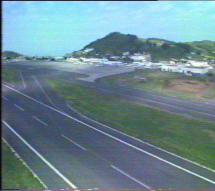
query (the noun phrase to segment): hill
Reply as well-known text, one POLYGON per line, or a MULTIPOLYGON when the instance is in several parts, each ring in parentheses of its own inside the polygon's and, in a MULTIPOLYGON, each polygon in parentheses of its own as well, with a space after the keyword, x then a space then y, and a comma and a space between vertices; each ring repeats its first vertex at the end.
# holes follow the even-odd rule
POLYGON ((24 56, 22 54, 12 51, 3 51, 2 53, 2 57, 15 58, 20 56, 24 56))
POLYGON ((113 32, 102 38, 94 41, 87 45, 79 51, 75 51, 72 55, 78 57, 76 56, 95 57, 101 57, 109 55, 121 56, 124 52, 128 52, 132 54, 135 53, 141 53, 145 52, 151 54, 152 60, 156 61, 161 60, 168 60, 171 58, 179 59, 181 58, 185 58, 189 57, 197 59, 209 58, 215 58, 215 42, 211 41, 187 42, 183 43, 179 43, 162 39, 154 38, 143 39, 138 37, 135 35, 128 34, 124 34, 117 32, 113 32))
POLYGON ((190 45, 195 49, 202 55, 207 58, 215 59, 215 43, 214 41, 204 40, 202 41, 198 41, 190 42, 186 43, 190 45))

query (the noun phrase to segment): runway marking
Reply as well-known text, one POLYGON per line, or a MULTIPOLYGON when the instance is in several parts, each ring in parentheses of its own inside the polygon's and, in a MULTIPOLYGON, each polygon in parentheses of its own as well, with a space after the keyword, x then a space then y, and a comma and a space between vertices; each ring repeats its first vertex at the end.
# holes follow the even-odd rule
POLYGON ((19 134, 5 121, 3 119, 2 121, 6 127, 18 137, 30 150, 34 153, 48 166, 61 178, 70 186, 74 189, 77 189, 77 187, 66 177, 55 167, 44 157, 35 149, 19 134))
POLYGON ((24 111, 24 109, 18 105, 16 104, 14 104, 15 107, 22 111, 24 111))
MULTIPOLYGON (((183 109, 183 107, 178 106, 174 106, 170 104, 157 101, 152 100, 145 98, 141 98, 136 96, 132 96, 138 98, 140 100, 146 101, 159 104, 161 105, 165 105, 176 109, 183 109)), ((205 112, 197 111, 190 108, 187 108, 187 110, 194 111, 192 112, 199 113, 205 115, 206 115, 210 116, 215 117, 215 115, 205 112)))
POLYGON ((4 96, 2 96, 2 100, 3 98, 5 101, 9 101, 7 100, 9 99, 4 96))
POLYGON ((34 79, 36 83, 39 87, 45 96, 51 104, 55 107, 55 105, 52 101, 51 99, 47 94, 43 88, 40 83, 35 76, 32 76, 33 80, 34 79))
POLYGON ((36 116, 32 116, 32 118, 33 118, 42 124, 46 126, 48 126, 48 124, 44 122, 37 117, 36 116))
MULTIPOLYGON (((174 153, 168 151, 164 149, 151 144, 147 142, 141 140, 135 137, 129 135, 125 133, 111 127, 107 125, 93 119, 92 119, 81 113, 72 108, 70 109, 73 110, 83 117, 96 123, 112 130, 113 131, 117 132, 123 135, 133 139, 137 141, 147 145, 151 147, 155 148, 159 150, 169 154, 173 156, 181 159, 188 162, 205 169, 211 171, 215 173, 215 170, 209 168, 198 163, 185 158, 178 155, 174 153)), ((69 105, 68 106, 69 108, 69 105)))
POLYGON ((78 119, 71 116, 66 113, 59 110, 53 107, 39 101, 21 92, 20 91, 6 85, 3 85, 6 87, 16 92, 33 101, 58 113, 84 125, 96 131, 113 139, 134 149, 146 154, 161 161, 170 165, 181 170, 199 178, 204 180, 213 184, 215 184, 215 181, 209 179, 198 174, 180 166, 166 160, 153 154, 131 144, 120 139, 107 133, 96 128, 90 125, 83 122, 78 119))
POLYGON ((78 147, 83 150, 86 151, 87 149, 77 143, 66 136, 64 135, 60 135, 64 138, 78 147))
POLYGON ((9 86, 14 87, 16 86, 12 84, 4 81, 4 83, 5 83, 9 86))
POLYGON ((20 72, 20 77, 21 75, 22 82, 24 89, 26 88, 26 84, 24 80, 24 76, 23 78, 22 72, 20 72))
MULTIPOLYGON (((179 109, 183 109, 183 107, 179 106, 172 105, 170 104, 157 101, 148 99, 149 98, 143 98, 136 96, 132 95, 134 96, 126 96, 131 98, 134 97, 141 101, 151 102, 152 103, 156 103, 161 105, 165 105, 172 108, 179 109)), ((215 115, 205 112, 197 111, 191 108, 187 108, 187 110, 192 111, 196 113, 198 113, 209 116, 215 117, 215 115)), ((102 88, 98 88, 103 91, 110 92, 112 93, 112 91, 102 88)), ((121 95, 120 93, 119 95, 121 95)))
POLYGON ((9 147, 14 154, 22 163, 32 174, 43 186, 46 190, 48 188, 47 186, 39 177, 31 168, 22 158, 13 148, 4 138, 2 138, 3 142, 9 147))
POLYGON ((83 117, 85 116, 83 115, 75 109, 73 107, 72 109, 72 105, 71 107, 68 103, 66 104, 69 109, 74 112, 82 116, 83 117))
POLYGON ((122 170, 117 167, 113 165, 111 165, 111 169, 112 168, 122 174, 135 182, 139 184, 147 189, 152 191, 152 188, 140 181, 128 174, 122 170))

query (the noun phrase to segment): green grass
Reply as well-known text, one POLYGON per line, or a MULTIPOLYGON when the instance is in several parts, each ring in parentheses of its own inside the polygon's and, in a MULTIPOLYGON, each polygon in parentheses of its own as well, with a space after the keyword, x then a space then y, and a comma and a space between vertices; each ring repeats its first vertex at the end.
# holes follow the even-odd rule
POLYGON ((49 81, 52 87, 78 110, 82 113, 90 117, 106 124, 110 126, 142 140, 144 140, 187 158, 212 168, 215 169, 214 156, 215 134, 215 124, 204 121, 189 119, 176 115, 157 110, 131 103, 116 97, 104 95, 92 89, 75 84, 66 84, 59 80, 57 81, 49 81))
POLYGON ((14 154, 4 142, 2 140, 2 162, 1 164, 2 168, 1 173, 2 171, 2 188, 5 189, 44 189, 43 187, 36 178, 34 178, 32 174, 21 162, 14 154))
POLYGON ((20 75, 16 69, 9 69, 3 68, 2 71, 2 80, 7 82, 10 83, 14 83, 12 84, 18 83, 22 80, 21 79, 19 75, 20 75))
POLYGON ((118 85, 122 84, 127 86, 130 87, 146 91, 157 93, 162 95, 173 96, 178 97, 182 99, 197 99, 195 100, 202 99, 215 99, 215 73, 214 72, 211 76, 199 77, 194 77, 186 76, 182 74, 178 73, 166 72, 162 72, 159 70, 155 70, 145 69, 143 70, 139 70, 125 74, 117 75, 112 76, 100 79, 100 81, 107 83, 111 85, 118 85), (211 88, 203 93, 202 95, 199 95, 195 93, 189 92, 181 92, 177 91, 177 92, 170 89, 169 88, 170 83, 174 80, 178 80, 176 79, 189 80, 200 82, 203 84, 213 83, 214 84, 214 88, 211 88), (147 81, 143 82, 137 79, 135 79, 135 76, 141 77, 145 77, 147 81))

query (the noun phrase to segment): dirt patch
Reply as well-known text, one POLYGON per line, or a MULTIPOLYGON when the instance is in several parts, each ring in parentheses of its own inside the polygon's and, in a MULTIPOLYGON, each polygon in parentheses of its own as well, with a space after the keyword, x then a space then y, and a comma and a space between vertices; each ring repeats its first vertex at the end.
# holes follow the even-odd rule
POLYGON ((120 79, 116 82, 120 85, 126 85, 127 81, 126 79, 120 79))
POLYGON ((190 80, 184 80, 178 79, 170 82, 167 89, 173 91, 181 92, 186 93, 190 93, 202 95, 206 93, 210 88, 214 88, 214 84, 213 83, 205 82, 190 80))
POLYGON ((215 131, 207 129, 203 130, 203 131, 208 134, 209 138, 210 136, 212 140, 215 141, 215 131))

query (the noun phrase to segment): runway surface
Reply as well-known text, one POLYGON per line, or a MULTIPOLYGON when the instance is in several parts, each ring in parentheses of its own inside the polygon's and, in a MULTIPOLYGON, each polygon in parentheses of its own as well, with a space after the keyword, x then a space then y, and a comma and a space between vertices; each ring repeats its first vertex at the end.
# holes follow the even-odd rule
MULTIPOLYGON (((94 82, 90 82, 79 80, 77 80, 84 77, 76 74, 81 71, 77 69, 77 73, 71 72, 72 71, 67 72, 63 71, 57 66, 55 70, 54 67, 50 67, 50 65, 42 64, 37 65, 37 62, 32 62, 32 65, 20 63, 8 64, 9 68, 14 66, 21 71, 26 72, 25 76, 26 75, 33 75, 40 76, 44 78, 60 79, 65 81, 65 83, 70 83, 72 82, 79 83, 88 87, 94 88, 105 94, 115 95, 132 102, 145 105, 154 108, 176 114, 181 115, 187 118, 191 118, 207 120, 215 123, 215 100, 206 100, 201 102, 186 100, 182 100, 178 98, 167 96, 163 96, 148 92, 142 91, 136 89, 125 87, 126 86, 109 85, 102 80, 98 79, 94 82)), ((96 68, 92 68, 93 73, 95 73, 96 68)), ((89 67, 87 67, 86 71, 90 71, 89 67)), ((101 66, 100 68, 97 72, 101 71, 101 66)), ((104 68, 105 71, 108 68, 104 68)))
MULTIPOLYGON (((168 152, 150 144, 136 139, 126 135, 105 125, 88 118, 77 112, 49 87, 45 80, 49 77, 56 78, 60 72, 46 68, 30 66, 16 65, 11 64, 3 67, 14 68, 20 71, 20 81, 19 85, 10 84, 4 81, 2 85, 2 104, 3 108, 2 117, 2 127, 3 137, 16 151, 29 166, 39 177, 49 189, 63 188, 104 189, 139 189, 143 190, 166 189, 175 189, 179 190, 186 189, 204 189, 211 190, 215 189, 215 171, 168 152)), ((201 103, 202 107, 196 107, 197 102, 189 104, 185 104, 184 110, 195 113, 195 111, 214 115, 214 107, 205 103, 201 103)), ((103 89, 102 84, 92 84, 92 88, 98 88, 103 89)), ((75 80, 76 74, 70 73, 71 77, 66 79, 75 80)), ((145 93, 146 98, 141 95, 134 95, 141 99, 149 99, 145 93)), ((125 89, 120 89, 119 92, 128 92, 131 90, 125 89)), ((183 102, 177 100, 176 103, 179 107, 183 102)), ((129 99, 133 96, 130 91, 127 95, 129 99)), ((111 90, 107 86, 107 92, 111 90)), ((165 104, 165 98, 161 98, 165 104)), ((174 100, 170 100, 169 105, 174 100)))

